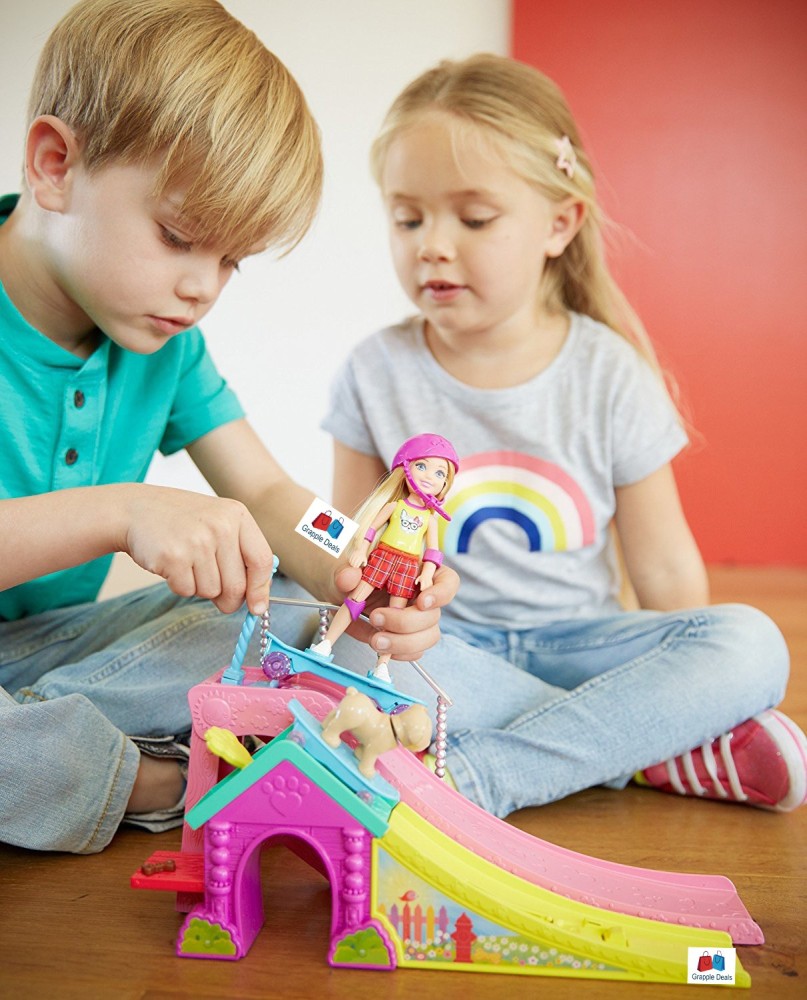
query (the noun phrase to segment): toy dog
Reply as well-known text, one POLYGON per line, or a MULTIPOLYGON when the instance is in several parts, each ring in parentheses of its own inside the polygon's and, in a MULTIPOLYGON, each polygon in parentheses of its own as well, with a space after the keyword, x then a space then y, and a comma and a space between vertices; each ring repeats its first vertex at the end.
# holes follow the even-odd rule
POLYGON ((337 747, 344 732, 349 731, 360 744, 354 749, 359 762, 359 771, 367 778, 375 776, 375 762, 381 754, 395 747, 398 742, 411 751, 425 750, 431 742, 432 730, 431 720, 424 706, 416 704, 395 715, 389 715, 379 710, 370 698, 353 687, 347 687, 345 695, 337 706, 322 721, 322 739, 331 747, 337 747))

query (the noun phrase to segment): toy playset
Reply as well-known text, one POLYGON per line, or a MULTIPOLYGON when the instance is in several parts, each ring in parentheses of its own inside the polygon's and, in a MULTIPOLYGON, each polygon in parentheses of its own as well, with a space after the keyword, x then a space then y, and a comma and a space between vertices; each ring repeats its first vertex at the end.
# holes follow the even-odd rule
MULTIPOLYGON (((529 836, 479 809, 444 783, 448 697, 417 663, 413 664, 437 694, 434 774, 412 753, 432 746, 431 719, 423 703, 393 688, 384 655, 365 678, 334 663, 333 642, 361 615, 371 592, 384 589, 392 606, 405 607, 418 585, 428 588, 441 561, 436 519, 450 517, 441 506, 459 464, 453 446, 440 435, 422 434, 403 442, 388 473, 357 514, 358 530, 346 551, 351 565, 363 569, 362 580, 332 618, 321 608, 319 641, 302 652, 271 634, 268 611, 261 622, 260 667, 243 667, 257 619, 247 614, 230 666, 189 692, 192 732, 182 852, 156 852, 132 879, 134 887, 176 891, 178 908, 186 913, 175 947, 179 956, 235 960, 245 957, 264 922, 260 854, 266 843, 292 844, 330 882, 332 905, 329 962, 332 966, 372 969, 414 968, 687 983, 690 964, 732 948, 732 943, 760 943, 763 937, 726 878, 653 872, 590 859, 529 836), (243 745, 245 736, 262 743, 253 755, 243 745)), ((750 979, 738 961, 726 985, 750 986, 750 979)))
MULTIPOLYGON (((424 748, 431 736, 423 704, 373 676, 361 677, 311 649, 302 651, 285 644, 269 631, 268 614, 262 621, 260 667, 242 666, 256 618, 247 616, 231 665, 189 692, 193 726, 184 835, 181 852, 156 852, 132 878, 132 886, 177 892, 178 908, 186 912, 175 945, 179 957, 237 960, 246 956, 264 921, 259 859, 263 845, 289 842, 330 882, 332 906, 329 963, 336 967, 394 970, 410 968, 686 983, 689 948, 718 955, 736 943, 761 943, 762 935, 727 878, 655 872, 585 857, 530 836, 484 812, 449 787, 406 747, 424 748), (265 741, 252 755, 242 743, 247 735, 265 741)), ((441 771, 445 761, 445 712, 451 700, 428 678, 438 696, 436 753, 441 771)), ((750 986, 750 978, 737 960, 733 985, 750 986)), ((321 636, 328 629, 327 612, 322 612, 321 636)))

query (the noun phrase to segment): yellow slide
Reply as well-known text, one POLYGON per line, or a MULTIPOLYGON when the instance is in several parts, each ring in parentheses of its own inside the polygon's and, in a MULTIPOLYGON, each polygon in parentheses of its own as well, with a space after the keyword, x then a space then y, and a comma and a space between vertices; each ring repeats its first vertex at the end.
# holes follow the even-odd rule
MULTIPOLYGON (((599 909, 556 894, 521 879, 487 861, 447 837, 402 802, 392 812, 387 833, 375 842, 373 916, 383 923, 396 947, 398 966, 606 979, 688 983, 692 960, 688 949, 734 955, 728 933, 678 926, 599 909)), ((750 986, 750 978, 737 959, 733 974, 735 986, 750 986)))

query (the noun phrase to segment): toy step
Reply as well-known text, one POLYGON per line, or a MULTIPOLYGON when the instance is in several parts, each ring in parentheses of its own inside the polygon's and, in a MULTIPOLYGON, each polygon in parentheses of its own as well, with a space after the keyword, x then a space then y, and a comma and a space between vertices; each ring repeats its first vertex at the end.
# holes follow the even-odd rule
POLYGON ((164 891, 200 893, 204 891, 204 856, 200 854, 192 854, 168 851, 155 851, 130 878, 131 888, 164 891))

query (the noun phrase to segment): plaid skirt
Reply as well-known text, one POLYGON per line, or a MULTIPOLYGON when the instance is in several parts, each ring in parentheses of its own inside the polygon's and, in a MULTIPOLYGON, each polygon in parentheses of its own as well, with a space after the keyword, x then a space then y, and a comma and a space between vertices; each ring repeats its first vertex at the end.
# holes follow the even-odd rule
POLYGON ((376 589, 386 588, 389 594, 410 599, 415 595, 415 581, 418 575, 420 561, 417 557, 380 543, 371 554, 362 574, 362 579, 369 583, 376 589))

